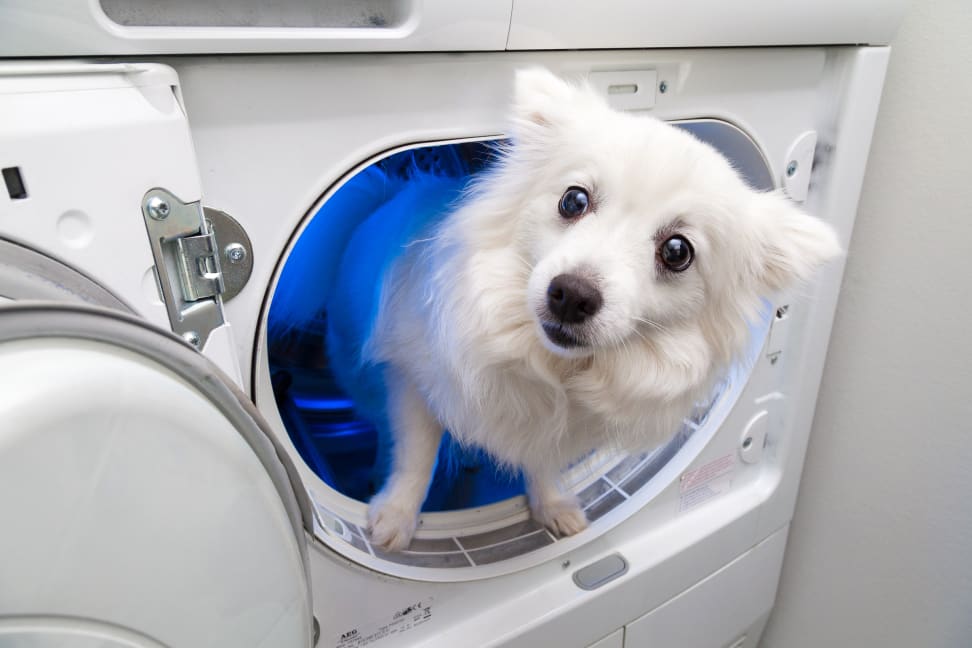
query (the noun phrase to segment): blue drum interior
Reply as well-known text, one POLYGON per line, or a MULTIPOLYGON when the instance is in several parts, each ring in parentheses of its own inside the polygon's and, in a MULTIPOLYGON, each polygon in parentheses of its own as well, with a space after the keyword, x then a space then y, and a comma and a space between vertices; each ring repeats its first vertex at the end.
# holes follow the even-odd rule
MULTIPOLYGON (((391 261, 378 234, 375 247, 378 257, 347 259, 346 248, 361 226, 378 232, 396 227, 398 222, 415 216, 401 212, 405 208, 422 210, 427 223, 442 217, 472 177, 484 170, 494 156, 494 143, 466 142, 411 149, 387 156, 353 175, 322 204, 296 242, 282 270, 268 315, 268 340, 271 381, 281 417, 301 457, 324 482, 346 496, 365 502, 379 489, 388 471, 387 449, 380 451, 381 403, 357 403, 341 388, 337 363, 345 360, 328 349, 328 302, 350 288, 336 284, 341 263, 385 264, 391 261)), ((454 510, 490 504, 523 493, 522 476, 498 469, 484 453, 459 447, 445 434, 424 511, 454 510)), ((353 289, 372 290, 377 287, 364 285, 353 289)), ((373 313, 362 313, 362 319, 373 317, 373 313)))

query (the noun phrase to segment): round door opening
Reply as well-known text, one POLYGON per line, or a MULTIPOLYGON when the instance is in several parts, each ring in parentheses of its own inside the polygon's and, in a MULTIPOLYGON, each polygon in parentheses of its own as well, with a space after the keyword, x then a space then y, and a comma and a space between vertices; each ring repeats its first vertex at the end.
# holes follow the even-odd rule
MULTIPOLYGON (((398 251, 425 228, 446 217, 472 178, 487 168, 495 154, 495 140, 453 142, 409 148, 381 157, 348 177, 313 209, 282 263, 267 312, 265 358, 276 409, 295 450, 321 481, 313 489, 324 541, 351 558, 385 572, 426 579, 459 577, 455 568, 471 568, 467 578, 485 577, 535 564, 603 533, 635 512, 672 480, 653 479, 666 467, 683 471, 726 417, 748 376, 748 368, 735 367, 706 402, 700 403, 666 443, 645 453, 629 454, 605 450, 580 459, 566 471, 563 482, 577 494, 592 525, 576 537, 559 540, 528 517, 522 476, 500 468, 484 452, 461 447, 445 432, 416 538, 405 552, 387 555, 369 543, 364 527, 367 501, 379 490, 391 466, 381 369, 364 373, 368 385, 350 385, 348 341, 339 337, 340 320, 355 316, 357 328, 366 331, 375 317, 373 306, 356 308, 334 301, 351 299, 356 291, 379 291, 382 274, 398 251)), ((773 187, 767 166, 754 142, 731 124, 706 120, 679 124, 726 153, 750 184, 766 190, 773 187)), ((759 352, 769 319, 753 324, 753 355, 759 352)))

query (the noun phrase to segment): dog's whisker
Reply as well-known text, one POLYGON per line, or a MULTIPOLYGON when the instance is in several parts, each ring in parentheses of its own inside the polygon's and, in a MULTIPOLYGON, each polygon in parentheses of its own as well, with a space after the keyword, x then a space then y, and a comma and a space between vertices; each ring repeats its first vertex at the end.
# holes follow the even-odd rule
POLYGON ((639 317, 633 317, 636 321, 644 324, 658 331, 664 333, 669 334, 671 333, 670 329, 657 322, 653 320, 639 317))
MULTIPOLYGON (((636 335, 643 341, 650 344, 650 340, 643 332, 638 329, 638 327, 634 327, 630 332, 636 335)), ((620 336, 622 335, 618 334, 620 338, 620 336)))
POLYGON ((524 266, 525 269, 532 270, 532 265, 529 260, 524 257, 518 253, 513 256, 524 266))
POLYGON ((667 327, 654 320, 647 318, 638 317, 634 317, 635 320, 655 328, 662 331, 668 331, 667 327))

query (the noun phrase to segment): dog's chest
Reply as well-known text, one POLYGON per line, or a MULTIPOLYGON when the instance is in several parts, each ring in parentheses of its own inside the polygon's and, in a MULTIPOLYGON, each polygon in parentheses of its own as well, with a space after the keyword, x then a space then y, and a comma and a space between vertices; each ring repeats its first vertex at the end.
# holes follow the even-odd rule
POLYGON ((515 465, 571 461, 590 450, 611 440, 612 432, 606 421, 571 398, 562 380, 551 380, 551 375, 539 376, 522 363, 511 364, 479 373, 469 385, 452 384, 451 388, 431 395, 434 409, 444 424, 459 441, 480 446, 505 463, 515 465))

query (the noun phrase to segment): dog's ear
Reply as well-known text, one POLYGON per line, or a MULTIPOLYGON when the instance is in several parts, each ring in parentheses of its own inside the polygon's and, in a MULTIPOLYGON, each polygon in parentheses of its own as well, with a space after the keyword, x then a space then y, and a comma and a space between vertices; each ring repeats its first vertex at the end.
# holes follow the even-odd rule
POLYGON ((840 255, 842 251, 835 230, 824 222, 801 211, 787 199, 778 193, 754 194, 749 214, 756 228, 755 237, 759 250, 752 260, 758 265, 754 269, 758 286, 762 292, 777 292, 785 289, 795 283, 809 279, 814 271, 825 262, 840 255))
POLYGON ((515 76, 513 100, 513 120, 514 138, 522 142, 541 137, 552 131, 563 118, 578 90, 546 69, 534 67, 518 70, 515 76))
POLYGON ((514 86, 514 114, 519 119, 542 126, 548 124, 550 117, 560 112, 565 101, 569 100, 575 90, 567 83, 546 69, 536 67, 523 69, 516 71, 514 86))

